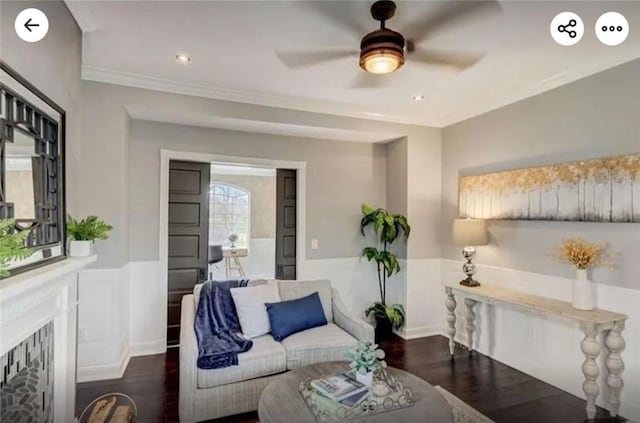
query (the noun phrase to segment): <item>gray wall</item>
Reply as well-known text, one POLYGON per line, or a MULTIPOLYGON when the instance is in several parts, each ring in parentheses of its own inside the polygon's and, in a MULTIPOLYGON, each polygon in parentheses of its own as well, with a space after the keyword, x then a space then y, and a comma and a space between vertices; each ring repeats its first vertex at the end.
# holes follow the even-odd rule
POLYGON ((408 138, 407 167, 407 187, 406 191, 407 215, 412 228, 410 237, 408 241, 408 259, 431 258, 441 258, 440 224, 441 214, 441 202, 442 192, 441 188, 442 146, 441 130, 432 130, 428 142, 413 138, 408 138))
POLYGON ((315 250, 307 249, 307 258, 353 257, 359 255, 363 241, 358 230, 361 202, 385 205, 385 146, 383 145, 296 138, 138 121, 131 121, 129 181, 131 205, 129 212, 130 232, 130 261, 158 260, 158 218, 160 159, 160 149, 167 149, 245 157, 255 157, 280 160, 307 162, 307 215, 307 245, 313 237, 319 239, 319 248, 315 250))
MULTIPOLYGON (((83 118, 82 123, 82 177, 79 183, 80 210, 82 214, 95 213, 114 225, 111 240, 96 245, 99 268, 118 268, 132 260, 157 260, 157 206, 160 148, 228 155, 301 161, 308 161, 307 220, 307 241, 318 237, 321 247, 317 250, 305 249, 308 258, 358 257, 365 242, 357 232, 361 203, 365 201, 386 206, 386 146, 256 134, 156 123, 130 122, 128 111, 143 112, 147 115, 176 117, 176 113, 190 121, 203 121, 215 117, 281 123, 319 128, 329 128, 403 135, 414 143, 427 143, 429 151, 437 153, 429 156, 430 171, 440 173, 440 129, 260 106, 84 81, 82 85, 83 118), (136 133, 136 140, 130 140, 130 132, 136 133)), ((414 235, 417 239, 436 236, 440 216, 428 216, 434 220, 429 227, 419 228, 414 235), (421 229, 431 232, 420 235, 421 229)), ((415 257, 434 257, 434 251, 439 254, 439 247, 422 245, 414 250, 415 257)), ((433 192, 440 193, 440 183, 431 186, 433 192)))
POLYGON ((95 85, 82 82, 82 113, 81 132, 82 136, 81 153, 83 159, 80 164, 82 177, 77 180, 80 201, 78 205, 80 215, 98 215, 114 227, 108 241, 96 242, 95 249, 98 256, 97 268, 119 268, 128 262, 129 250, 128 230, 129 226, 129 194, 128 160, 129 116, 116 97, 110 96, 108 92, 94 89, 95 85))
MULTIPOLYGON (((517 168, 636 152, 640 152, 640 94, 640 59, 449 127, 443 130, 442 195, 442 233, 444 258, 460 259, 459 247, 452 245, 450 231, 451 223, 457 214, 457 187, 459 175, 517 168)), ((640 289, 640 253, 637 246, 640 235, 640 224, 537 222, 502 222, 490 222, 491 245, 479 249, 477 262, 554 275, 573 276, 574 272, 569 266, 557 262, 548 256, 549 251, 566 236, 581 236, 590 240, 609 243, 619 267, 615 269, 599 269, 594 274, 594 281, 640 289)))
POLYGON ((429 135, 418 138, 414 137, 406 137, 387 144, 387 185, 386 189, 387 207, 390 212, 404 214, 407 218, 411 226, 411 235, 407 241, 402 237, 396 240, 392 249, 399 257, 408 259, 437 258, 441 257, 440 225, 441 213, 441 159, 442 151, 441 130, 425 128, 429 135))
MULTIPOLYGON (((406 137, 387 144, 386 181, 386 198, 387 202, 386 207, 391 213, 405 215, 409 220, 407 198, 408 186, 408 140, 406 137)), ((400 258, 407 258, 408 245, 404 240, 398 239, 393 245, 392 250, 400 258)), ((374 229, 370 226, 366 232, 369 245, 373 246, 375 243, 374 229)), ((369 204, 369 206, 376 207, 382 207, 381 205, 369 204)))
POLYGON ((75 185, 78 163, 80 159, 79 147, 80 143, 80 127, 81 53, 82 39, 81 32, 72 16, 62 1, 9 1, 1 0, 0 5, 0 58, 66 110, 66 135, 67 197, 68 209, 73 212, 76 208, 77 198, 75 185), (29 43, 22 40, 15 34, 14 22, 18 12, 31 7, 38 8, 47 15, 49 22, 49 31, 45 38, 35 43, 29 43))

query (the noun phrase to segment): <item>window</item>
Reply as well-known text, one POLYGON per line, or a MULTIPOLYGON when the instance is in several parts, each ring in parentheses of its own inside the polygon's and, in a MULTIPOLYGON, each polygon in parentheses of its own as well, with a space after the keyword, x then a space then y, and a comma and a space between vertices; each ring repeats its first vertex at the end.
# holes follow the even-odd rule
POLYGON ((248 248, 249 242, 250 212, 250 192, 242 188, 231 184, 219 182, 215 182, 211 184, 210 193, 210 210, 209 245, 230 245, 229 237, 232 233, 238 236, 235 246, 241 248, 248 248))

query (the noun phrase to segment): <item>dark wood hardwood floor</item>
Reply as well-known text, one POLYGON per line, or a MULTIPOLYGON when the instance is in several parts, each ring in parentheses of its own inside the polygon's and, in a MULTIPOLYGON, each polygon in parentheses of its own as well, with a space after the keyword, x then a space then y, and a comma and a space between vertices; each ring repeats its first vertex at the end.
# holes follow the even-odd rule
MULTIPOLYGON (((585 401, 476 352, 471 356, 462 348, 457 349, 455 360, 450 360, 447 338, 434 336, 406 341, 398 338, 383 344, 383 348, 387 353, 387 362, 391 366, 406 370, 422 378, 432 384, 441 386, 498 423, 577 423, 586 422, 585 401)), ((111 392, 122 392, 132 397, 138 406, 140 423, 178 422, 178 349, 171 349, 165 354, 133 358, 122 379, 78 384, 77 400, 78 414, 94 399, 100 395, 111 392)), ((258 420, 256 412, 217 420, 214 422, 254 423, 258 420)), ((626 420, 610 418, 607 411, 598 408, 598 414, 594 422, 603 423, 621 422, 626 420)))

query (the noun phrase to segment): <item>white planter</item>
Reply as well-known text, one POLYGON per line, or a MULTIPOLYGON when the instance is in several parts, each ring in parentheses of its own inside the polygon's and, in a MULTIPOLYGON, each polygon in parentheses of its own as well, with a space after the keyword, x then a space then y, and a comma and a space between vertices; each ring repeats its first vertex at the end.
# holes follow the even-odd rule
POLYGON ((368 387, 371 387, 373 382, 373 372, 369 372, 369 373, 363 375, 356 371, 356 380, 364 385, 368 387))
POLYGON ((574 308, 580 310, 593 310, 595 307, 595 288, 593 282, 588 279, 588 269, 576 269, 576 278, 573 283, 572 302, 574 308))
POLYGON ((69 243, 69 257, 87 257, 93 255, 93 247, 94 241, 83 241, 71 240, 69 243))

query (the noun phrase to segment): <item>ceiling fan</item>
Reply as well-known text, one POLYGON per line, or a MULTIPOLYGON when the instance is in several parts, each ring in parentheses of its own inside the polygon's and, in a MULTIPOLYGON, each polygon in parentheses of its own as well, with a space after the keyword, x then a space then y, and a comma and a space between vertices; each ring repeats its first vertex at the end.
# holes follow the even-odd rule
MULTIPOLYGON (((421 48, 416 45, 430 37, 437 31, 467 16, 481 12, 498 12, 502 10, 498 1, 462 1, 444 2, 441 7, 418 21, 408 29, 408 33, 412 38, 407 38, 401 33, 387 28, 386 22, 394 16, 397 4, 389 0, 377 0, 371 7, 371 16, 380 23, 380 28, 364 35, 361 40, 359 52, 350 49, 281 53, 277 54, 282 63, 291 68, 297 68, 315 65, 325 62, 359 55, 359 65, 366 73, 381 75, 391 73, 401 68, 406 60, 422 64, 444 66, 459 70, 472 66, 482 58, 483 53, 464 53, 421 48)), ((357 24, 349 19, 342 10, 335 8, 329 9, 325 6, 342 2, 303 2, 329 18, 335 23, 346 27, 354 33, 361 35, 362 33, 357 24)), ((377 82, 370 79, 361 79, 355 86, 377 86, 380 79, 376 78, 377 82)))

